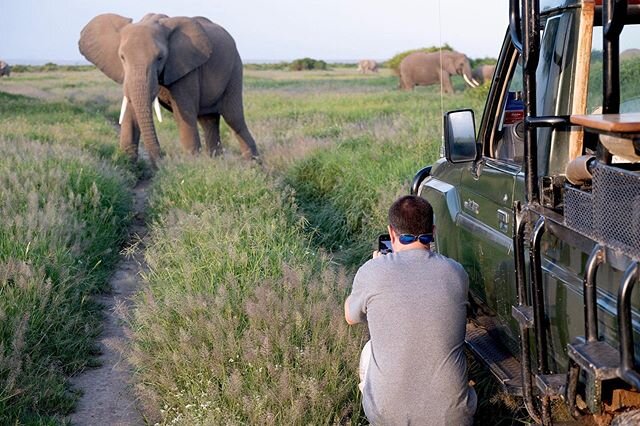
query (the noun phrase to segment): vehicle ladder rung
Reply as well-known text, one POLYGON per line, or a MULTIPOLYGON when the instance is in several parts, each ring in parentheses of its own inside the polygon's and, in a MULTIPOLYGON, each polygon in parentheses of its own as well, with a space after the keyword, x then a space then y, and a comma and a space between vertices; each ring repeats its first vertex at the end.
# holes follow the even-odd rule
POLYGON ((507 393, 520 396, 522 392, 521 366, 519 361, 514 357, 498 342, 493 338, 487 330, 472 323, 467 323, 465 341, 467 345, 477 358, 488 367, 494 376, 504 388, 507 393))
POLYGON ((620 358, 619 351, 604 341, 590 342, 567 344, 569 357, 577 363, 579 367, 591 374, 598 380, 608 380, 618 377, 618 370, 620 358))

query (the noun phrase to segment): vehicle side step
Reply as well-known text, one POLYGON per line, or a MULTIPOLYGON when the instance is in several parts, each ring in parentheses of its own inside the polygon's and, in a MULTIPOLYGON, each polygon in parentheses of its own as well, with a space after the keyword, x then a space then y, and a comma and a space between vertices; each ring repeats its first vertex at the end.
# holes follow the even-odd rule
POLYGON ((487 330, 472 323, 468 322, 466 326, 466 331, 465 342, 477 359, 486 365, 509 394, 520 396, 522 395, 522 389, 521 366, 520 362, 515 358, 499 343, 493 338, 487 330))
POLYGON ((574 361, 584 370, 591 374, 596 380, 608 380, 618 377, 618 369, 620 358, 620 352, 604 341, 594 341, 596 342, 576 343, 568 344, 568 355, 574 361))

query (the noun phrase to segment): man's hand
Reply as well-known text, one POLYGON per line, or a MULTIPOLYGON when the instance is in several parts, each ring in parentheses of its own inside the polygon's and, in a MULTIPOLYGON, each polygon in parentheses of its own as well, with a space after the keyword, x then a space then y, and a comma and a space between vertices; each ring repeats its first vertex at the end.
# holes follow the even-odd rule
POLYGON ((378 250, 374 250, 372 254, 372 258, 374 259, 382 255, 382 253, 378 250))

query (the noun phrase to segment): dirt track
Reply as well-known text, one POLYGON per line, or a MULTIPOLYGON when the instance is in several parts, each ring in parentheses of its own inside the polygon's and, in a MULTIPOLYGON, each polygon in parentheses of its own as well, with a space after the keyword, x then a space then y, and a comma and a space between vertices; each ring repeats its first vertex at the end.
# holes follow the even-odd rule
POLYGON ((123 357, 121 349, 126 338, 126 326, 121 320, 122 313, 130 308, 132 304, 131 298, 139 289, 140 272, 145 266, 143 254, 144 241, 147 231, 145 220, 145 210, 149 180, 139 181, 134 190, 134 219, 129 231, 127 256, 123 256, 110 280, 111 293, 100 296, 97 300, 104 305, 104 328, 98 343, 102 354, 98 360, 102 365, 98 368, 88 370, 72 379, 73 386, 83 391, 83 395, 78 402, 76 410, 69 418, 73 425, 144 425, 143 418, 136 406, 136 402, 131 382, 131 367, 123 357))

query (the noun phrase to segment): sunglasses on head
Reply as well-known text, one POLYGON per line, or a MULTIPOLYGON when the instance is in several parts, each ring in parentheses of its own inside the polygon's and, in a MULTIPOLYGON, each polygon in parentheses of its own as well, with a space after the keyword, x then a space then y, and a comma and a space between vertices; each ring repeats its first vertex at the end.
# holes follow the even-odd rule
POLYGON ((399 235, 399 242, 404 245, 414 243, 412 242, 418 241, 424 245, 426 245, 433 242, 433 234, 427 234, 414 235, 410 234, 403 234, 399 235))

